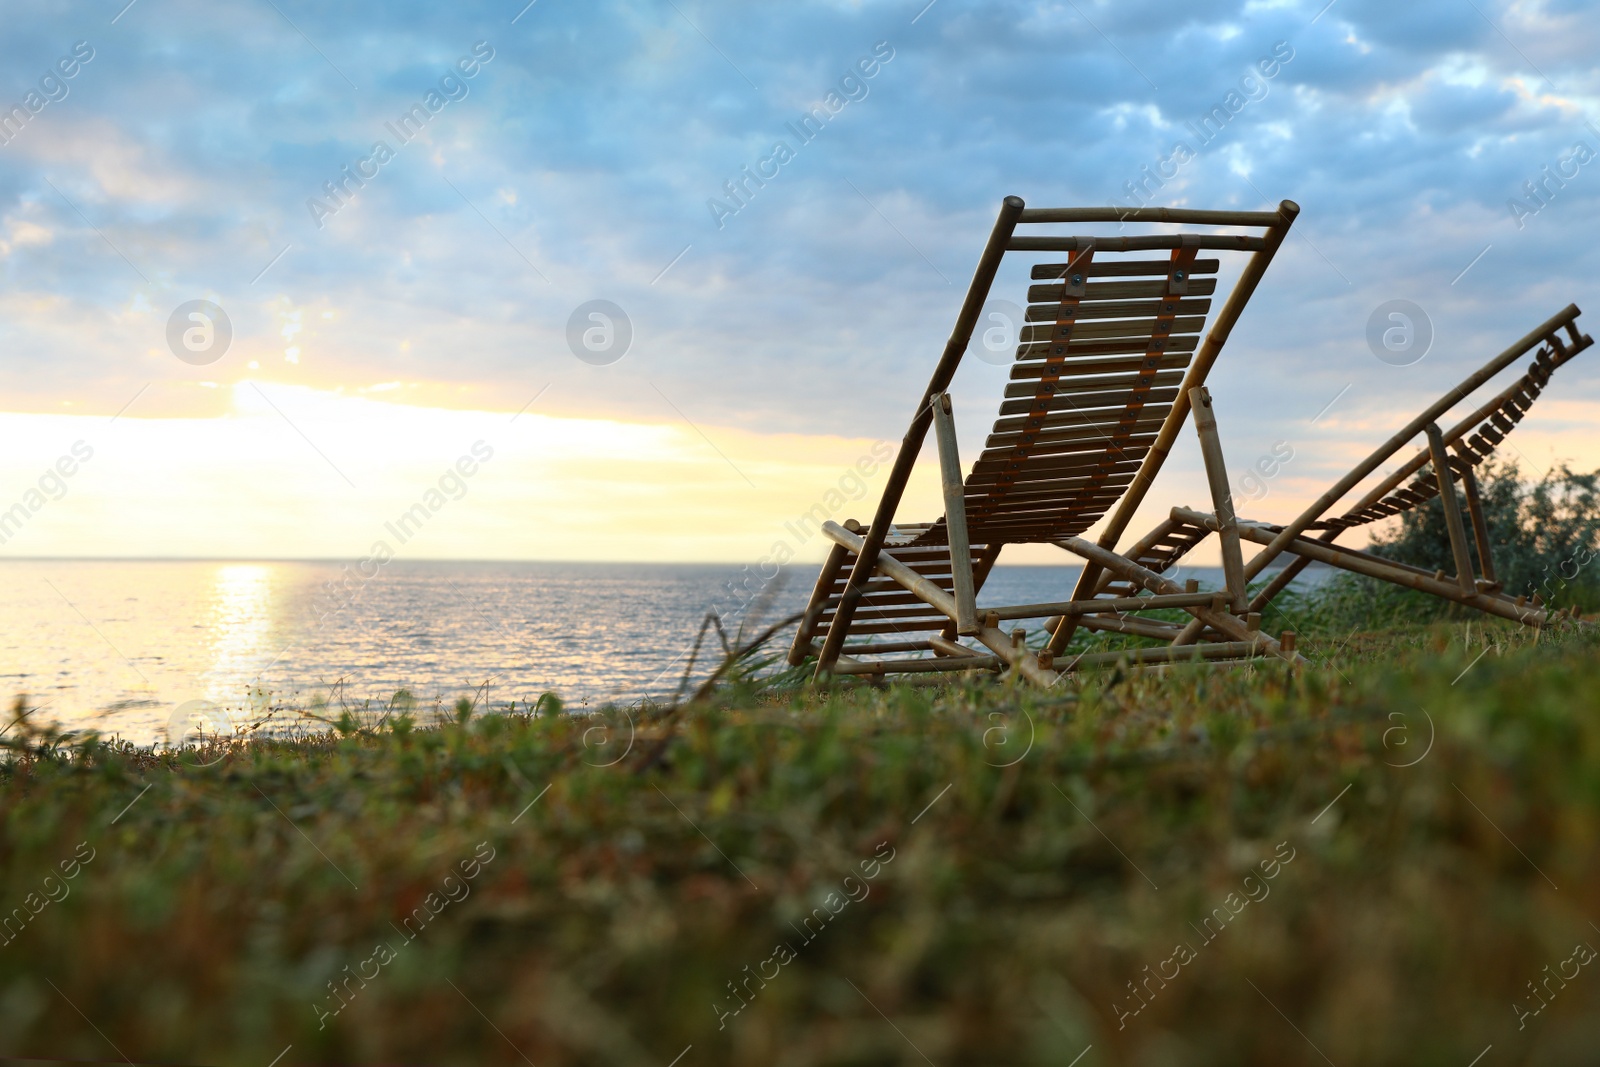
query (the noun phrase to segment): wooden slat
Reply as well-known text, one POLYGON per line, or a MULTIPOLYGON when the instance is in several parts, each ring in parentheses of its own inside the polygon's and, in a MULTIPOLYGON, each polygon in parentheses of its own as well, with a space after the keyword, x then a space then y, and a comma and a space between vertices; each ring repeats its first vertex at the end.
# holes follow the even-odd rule
MULTIPOLYGON (((1170 404, 1179 393, 1175 386, 1151 389, 1141 397, 1133 390, 1126 389, 1089 393, 1076 396, 1050 397, 1039 400, 1011 400, 1002 402, 1000 412, 1002 416, 1025 414, 1036 407, 1042 407, 1051 413, 1062 411, 1089 412, 1097 408, 1114 407, 1120 409, 1140 397, 1148 404, 1170 404)), ((1171 381, 1181 379, 1180 375, 1171 381)))
MULTIPOLYGON (((1131 386, 1138 373, 1159 368, 1159 360, 1147 368, 1142 360, 1132 370, 1114 375, 1081 375, 1070 377, 1063 376, 1059 382, 1022 381, 1010 384, 1004 390, 1004 398, 1051 396, 1069 396, 1076 397, 1131 386)), ((1181 382, 1184 374, 1181 368, 1159 371, 1150 378, 1153 386, 1175 385, 1181 382)))
MULTIPOLYGON (((1069 331, 1071 339, 1138 337, 1150 338, 1155 324, 1153 319, 1138 319, 1102 321, 1068 326, 1058 326, 1054 324, 1036 324, 1023 326, 1018 340, 1023 343, 1056 341, 1066 337, 1069 331)), ((1191 316, 1173 319, 1169 335, 1198 334, 1205 326, 1205 316, 1191 316)))
POLYGON ((1145 369, 1147 359, 1154 359, 1156 367, 1163 369, 1184 369, 1192 358, 1189 353, 1168 351, 1149 358, 1145 354, 1147 344, 1139 344, 1135 354, 1085 359, 1069 360, 1064 364, 1053 364, 1042 361, 1019 362, 1012 365, 1010 376, 1012 381, 1033 381, 1046 376, 1059 377, 1065 380, 1098 374, 1130 373, 1145 369))
MULTIPOLYGON (((1099 447, 1087 452, 1082 446, 1057 445, 1035 446, 1031 455, 1044 459, 1056 458, 1070 459, 1094 458, 1109 455, 1113 462, 1135 455, 1142 455, 1151 446, 1151 434, 1142 433, 1136 437, 1129 437, 1121 446, 1105 438, 1100 439, 1099 447)), ((1001 462, 1006 453, 1002 451, 995 451, 995 463, 1001 462)))
MULTIPOLYGON (((1020 512, 1025 511, 1059 509, 1071 506, 1088 495, 1123 484, 1128 473, 1125 468, 1118 475, 1097 480, 1085 478, 1076 479, 1071 482, 1019 482, 1004 495, 989 513, 989 517, 1013 511, 1020 512)), ((980 494, 969 497, 969 506, 975 507, 994 502, 993 498, 980 494)))
POLYGON ((1205 298, 1170 297, 1165 299, 1145 300, 1109 300, 1096 303, 1085 301, 1073 309, 1063 310, 1061 303, 1030 304, 1025 313, 1025 322, 1060 322, 1133 318, 1148 321, 1157 315, 1166 314, 1204 316, 1210 311, 1211 299, 1205 298))
MULTIPOLYGON (((1079 429, 1070 431, 1059 431, 1046 439, 1044 434, 1038 435, 1039 439, 1030 443, 1031 454, 1035 456, 1048 456, 1066 460, 1103 455, 1110 443, 1107 436, 1093 429, 1079 429), (1075 436, 1067 439, 1060 438, 1069 433, 1075 436)), ((984 450, 975 470, 987 470, 1010 460, 1012 452, 1008 446, 984 450)), ((1125 449, 1146 447, 1151 443, 1152 435, 1147 425, 1130 435, 1121 447, 1125 449)))
POLYGON ((1014 507, 997 511, 997 515, 1003 515, 1021 521, 1034 521, 1027 516, 1045 516, 1050 514, 1088 511, 1102 501, 1108 499, 1114 500, 1126 484, 1128 476, 1120 475, 1106 481, 1096 488, 1078 492, 1062 498, 1049 497, 1043 502, 1019 500, 1014 507))
MULTIPOLYGON (((983 523, 989 529, 1000 516, 1017 516, 1052 513, 1071 509, 1100 497, 1127 484, 1132 474, 1123 474, 1092 483, 1081 483, 1061 490, 1053 486, 1042 488, 1029 487, 1016 489, 997 505, 983 523)), ((982 502, 976 498, 971 503, 982 502)))
POLYGON ((1118 498, 1126 483, 1106 490, 1098 490, 1047 506, 1029 502, 996 514, 993 518, 972 524, 974 529, 980 529, 989 536, 1014 536, 1014 531, 1019 529, 1036 530, 1058 529, 1081 518, 1091 518, 1099 515, 1103 509, 1118 498))
MULTIPOLYGON (((1154 280, 1086 282, 1083 302, 1150 297, 1156 298, 1168 296, 1168 282, 1162 277, 1154 280)), ((1026 299, 1031 303, 1052 302, 1060 303, 1065 294, 1065 283, 1055 282, 1029 286, 1026 299)), ((1213 295, 1217 284, 1217 278, 1193 278, 1188 285, 1187 297, 1203 297, 1213 295)), ((1163 262, 1158 273, 1164 276, 1167 272, 1167 265, 1163 262)))
MULTIPOLYGON (((1062 346, 1060 341, 1035 342, 1019 346, 1016 366, 1043 366, 1044 357, 1061 356, 1071 360, 1089 356, 1143 354, 1148 350, 1148 336, 1105 340, 1073 340, 1064 344, 1065 352, 1055 352, 1054 348, 1062 346), (1041 362, 1035 363, 1030 360, 1029 355, 1041 362)), ((1169 354, 1191 353, 1196 349, 1198 338, 1193 333, 1167 338, 1163 350, 1169 354)))
MULTIPOLYGON (((1104 442, 1107 436, 1096 427, 1083 426, 1079 427, 1056 427, 1035 431, 1031 435, 1035 452, 1053 448, 1061 451, 1078 449, 1083 442, 1104 442)), ((1130 441, 1148 436, 1152 438, 1161 425, 1162 417, 1159 413, 1141 414, 1131 425, 1135 432, 1130 441)), ((986 440, 986 456, 989 450, 997 452, 1018 442, 1025 435, 1019 432, 991 433, 986 440)))
POLYGON ((1099 497, 1076 509, 1060 508, 1023 515, 1005 516, 981 527, 987 532, 1015 541, 1048 539, 1051 531, 1091 525, 1117 497, 1099 497))
POLYGON ((978 483, 968 490, 969 509, 992 503, 995 498, 1003 497, 1008 500, 1039 499, 1065 501, 1074 494, 1130 472, 1136 468, 1141 457, 1133 455, 1112 463, 1090 469, 1067 472, 1023 472, 1027 475, 1007 482, 978 483))
POLYGON ((1061 457, 1071 462, 1060 465, 1048 465, 1046 460, 1025 462, 1021 467, 1015 467, 1012 463, 996 464, 969 481, 969 496, 977 495, 996 483, 1008 480, 1019 486, 1052 484, 1063 485, 1092 475, 1118 472, 1140 462, 1140 451, 1119 446, 1099 458, 1093 455, 1061 457))
MULTIPOLYGON (((1102 464, 1100 451, 1047 456, 1031 456, 1028 460, 1020 462, 998 458, 984 465, 982 460, 969 475, 966 481, 970 493, 972 487, 987 484, 1010 472, 1020 474, 1025 466, 1030 478, 1037 478, 1095 470, 1102 464)), ((1137 462, 1143 449, 1124 447, 1118 453, 1128 461, 1137 462)))
MULTIPOLYGON (((1088 278, 1158 276, 1164 279, 1168 274, 1171 266, 1169 258, 1137 260, 1096 260, 1081 272, 1088 278)), ((1068 263, 1045 263, 1034 265, 1031 269, 1031 278, 1035 280, 1054 280, 1064 278, 1068 269, 1068 263)), ((1191 276, 1217 273, 1220 267, 1220 259, 1195 259, 1190 269, 1191 276)))
MULTIPOLYGON (((996 435, 1024 431, 1031 429, 1043 431, 1081 427, 1095 427, 1108 435, 1118 424, 1122 416, 1116 408, 1092 412, 1057 411, 1038 419, 1031 419, 1026 416, 1014 416, 997 419, 995 425, 996 435)), ((1139 422, 1148 422, 1143 416, 1147 414, 1158 414, 1164 419, 1168 405, 1152 405, 1140 413, 1139 422)))

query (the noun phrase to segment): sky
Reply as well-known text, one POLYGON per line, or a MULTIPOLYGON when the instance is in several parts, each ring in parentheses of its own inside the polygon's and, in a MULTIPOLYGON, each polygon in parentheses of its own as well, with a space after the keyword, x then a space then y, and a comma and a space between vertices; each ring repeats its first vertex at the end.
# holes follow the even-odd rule
MULTIPOLYGON (((1262 209, 1291 198, 1304 209, 1209 380, 1235 486, 1261 457, 1291 455, 1245 493, 1249 517, 1286 520, 1420 408, 1539 322, 1600 290, 1600 5, 1563 0, 1095 2, 793 0, 783 5, 687 0, 315 4, 304 0, 70 2, 8 6, 0 69, 0 512, 22 502, 29 516, 0 543, 0 555, 360 559, 380 540, 415 558, 712 560, 749 563, 778 550, 817 560, 825 544, 799 517, 865 518, 953 320, 1002 197, 1015 193, 1034 206, 1131 204, 1127 184, 1156 174, 1150 199, 1166 206, 1262 209), (1369 323, 1393 301, 1409 301, 1419 342, 1402 360, 1369 345, 1369 323), (421 501, 432 517, 400 545, 387 526, 421 501), (1214 106, 1230 106, 1227 126, 1203 140, 1195 125, 1214 106), (802 139, 799 118, 821 106, 828 121, 802 139)), ((1510 440, 1530 474, 1559 461, 1600 468, 1600 378, 1582 354, 1510 440)), ((977 455, 1007 378, 1004 366, 975 352, 952 386, 963 455, 977 455)), ((1195 441, 1186 436, 1130 532, 1156 522, 1171 504, 1208 505, 1195 441)), ((930 521, 942 510, 929 447, 899 517, 930 521)), ((1003 271, 993 296, 1024 303, 1025 266, 1003 271)), ((1031 545, 1009 561, 1072 562, 1057 549, 1031 545)))

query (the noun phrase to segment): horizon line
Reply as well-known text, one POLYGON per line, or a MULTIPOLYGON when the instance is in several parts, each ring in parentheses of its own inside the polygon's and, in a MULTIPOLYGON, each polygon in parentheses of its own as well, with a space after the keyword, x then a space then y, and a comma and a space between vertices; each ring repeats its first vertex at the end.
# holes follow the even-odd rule
MULTIPOLYGON (((173 556, 69 556, 0 556, 0 562, 137 562, 242 563, 310 563, 349 564, 351 560, 343 557, 173 556)), ((571 559, 546 559, 499 557, 418 557, 390 560, 382 566, 394 563, 474 563, 623 564, 645 566, 753 566, 750 560, 657 560, 577 558, 571 559)), ((1065 566, 1081 566, 1079 562, 1069 560, 1063 563, 995 564, 1001 566, 1054 567, 1065 566)), ((821 566, 822 560, 802 564, 809 566, 821 566)), ((801 561, 792 561, 782 566, 792 566, 801 561)))

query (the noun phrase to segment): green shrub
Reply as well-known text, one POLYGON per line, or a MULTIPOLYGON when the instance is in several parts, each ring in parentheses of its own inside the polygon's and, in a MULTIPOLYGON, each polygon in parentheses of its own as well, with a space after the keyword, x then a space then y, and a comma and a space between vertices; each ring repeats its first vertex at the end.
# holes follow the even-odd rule
MULTIPOLYGON (((1491 461, 1476 469, 1496 576, 1508 595, 1540 596, 1546 604, 1590 611, 1600 605, 1600 580, 1592 561, 1600 547, 1600 471, 1579 474, 1563 463, 1553 467, 1536 481, 1526 482, 1516 461, 1491 461)), ((1309 627, 1334 630, 1371 630, 1476 613, 1436 598, 1364 576, 1342 573, 1297 598, 1298 614, 1309 627)), ((1396 526, 1375 536, 1368 549, 1378 556, 1453 575, 1456 570, 1441 500, 1436 498, 1401 515, 1396 526)), ((1466 524, 1475 572, 1479 567, 1475 533, 1469 520, 1466 524)))

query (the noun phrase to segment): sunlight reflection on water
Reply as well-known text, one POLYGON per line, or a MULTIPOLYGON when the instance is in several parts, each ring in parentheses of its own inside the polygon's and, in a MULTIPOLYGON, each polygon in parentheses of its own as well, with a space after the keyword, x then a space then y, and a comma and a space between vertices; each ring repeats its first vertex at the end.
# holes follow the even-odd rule
MULTIPOLYGON (((299 708, 342 683, 348 700, 386 700, 399 688, 409 688, 425 706, 483 690, 494 706, 528 702, 553 689, 572 707, 671 693, 704 614, 715 603, 732 606, 726 587, 740 568, 684 564, 390 562, 373 579, 332 587, 343 577, 339 564, 315 562, 98 561, 0 560, 0 684, 6 697, 25 692, 44 718, 145 744, 160 741, 173 710, 187 701, 208 700, 226 709, 243 709, 265 698, 299 708)), ((1068 598, 1078 570, 1072 567, 999 567, 993 573, 979 602, 1031 602, 1068 598)), ((817 569, 790 566, 763 617, 769 622, 803 608, 817 569)))
POLYGON ((214 585, 207 629, 211 638, 210 661, 201 681, 205 699, 221 704, 237 699, 240 680, 254 678, 270 664, 273 652, 270 646, 274 600, 273 580, 278 572, 274 566, 261 564, 218 565, 214 573, 214 585))

